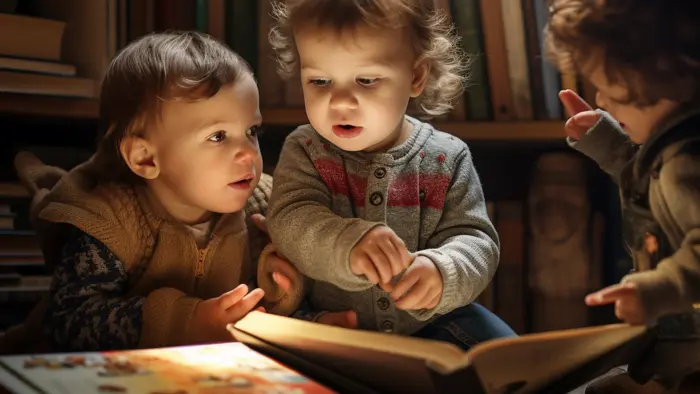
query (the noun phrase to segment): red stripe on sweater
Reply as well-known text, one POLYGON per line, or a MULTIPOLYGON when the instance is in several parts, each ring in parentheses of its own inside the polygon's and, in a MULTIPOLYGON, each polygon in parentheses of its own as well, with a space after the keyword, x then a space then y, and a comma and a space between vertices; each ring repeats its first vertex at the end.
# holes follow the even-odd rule
POLYGON ((392 182, 389 186, 387 204, 389 206, 406 207, 417 206, 420 204, 419 195, 419 186, 418 177, 414 174, 408 174, 401 176, 401 175, 392 182))
POLYGON ((388 206, 392 206, 407 207, 420 205, 431 208, 440 209, 444 208, 444 202, 450 179, 447 175, 439 174, 425 174, 421 175, 411 174, 406 174, 397 178, 389 187, 388 206), (420 198, 421 190, 425 194, 422 202, 420 198))
MULTIPOLYGON (((449 176, 441 174, 418 175, 414 174, 399 175, 389 186, 388 191, 387 206, 402 207, 422 206, 437 209, 443 209, 446 195, 450 180, 449 176), (425 198, 421 201, 420 196, 422 190, 425 198)), ((314 166, 328 188, 333 195, 341 195, 351 199, 355 206, 364 207, 367 189, 367 178, 352 174, 347 175, 342 164, 330 159, 324 159, 314 160, 314 166)))
POLYGON ((436 209, 443 209, 450 182, 450 176, 443 174, 434 174, 430 175, 424 175, 419 178, 419 188, 425 192, 425 197, 422 203, 423 206, 436 209))
POLYGON ((366 191, 367 179, 360 176, 346 174, 342 164, 330 159, 316 159, 314 163, 315 168, 333 195, 342 195, 346 197, 351 198, 356 207, 360 207, 364 206, 366 191))

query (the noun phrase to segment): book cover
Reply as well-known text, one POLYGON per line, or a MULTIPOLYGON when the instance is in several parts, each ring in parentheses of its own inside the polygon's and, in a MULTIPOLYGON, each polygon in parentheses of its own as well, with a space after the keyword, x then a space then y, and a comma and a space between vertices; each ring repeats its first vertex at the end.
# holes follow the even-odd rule
POLYGON ((0 364, 14 379, 0 375, 0 383, 14 394, 27 393, 106 393, 180 394, 195 393, 204 394, 213 393, 306 394, 324 394, 332 391, 288 367, 238 342, 139 350, 38 355, 17 355, 0 357, 0 364))

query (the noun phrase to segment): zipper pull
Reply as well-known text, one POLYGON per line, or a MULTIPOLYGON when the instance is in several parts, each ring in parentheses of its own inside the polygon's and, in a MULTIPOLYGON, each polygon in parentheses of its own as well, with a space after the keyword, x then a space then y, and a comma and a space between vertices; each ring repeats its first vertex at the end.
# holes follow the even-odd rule
POLYGON ((199 249, 198 252, 198 257, 195 274, 198 277, 202 277, 204 273, 204 271, 205 249, 199 249))

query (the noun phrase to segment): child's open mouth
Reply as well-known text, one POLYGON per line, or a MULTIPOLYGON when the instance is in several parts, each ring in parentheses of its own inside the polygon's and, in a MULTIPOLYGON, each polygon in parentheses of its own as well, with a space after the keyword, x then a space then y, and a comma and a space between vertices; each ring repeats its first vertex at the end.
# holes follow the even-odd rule
POLYGON ((236 189, 249 189, 251 184, 254 177, 251 175, 247 175, 237 181, 230 183, 229 186, 236 189))
POLYGON ((362 132, 363 128, 357 126, 346 124, 337 124, 332 127, 334 134, 341 138, 352 138, 358 135, 362 132))

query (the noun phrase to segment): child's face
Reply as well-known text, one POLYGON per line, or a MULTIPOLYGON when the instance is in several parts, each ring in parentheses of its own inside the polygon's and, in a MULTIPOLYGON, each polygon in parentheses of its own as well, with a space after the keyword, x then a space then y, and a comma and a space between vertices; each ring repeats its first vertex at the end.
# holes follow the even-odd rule
POLYGON ((418 97, 422 90, 420 73, 425 71, 425 65, 417 67, 408 34, 399 29, 378 29, 366 26, 360 26, 350 31, 339 32, 311 27, 305 27, 295 31, 295 40, 298 51, 306 112, 312 126, 324 137, 345 151, 370 151, 388 148, 399 143, 407 132, 404 117, 410 97, 418 97))
POLYGON ((232 85, 223 87, 214 97, 200 101, 167 101, 163 103, 160 120, 156 123, 149 139, 155 150, 154 159, 159 170, 158 176, 149 182, 168 210, 182 220, 195 220, 207 212, 228 213, 242 209, 261 176, 262 160, 255 130, 261 123, 258 91, 252 76, 245 75, 232 85))
POLYGON ((627 88, 618 84, 609 82, 604 72, 602 67, 598 67, 590 76, 591 83, 598 89, 596 97, 596 104, 607 111, 617 120, 622 123, 623 128, 633 142, 638 144, 642 144, 647 141, 656 128, 678 105, 677 103, 663 99, 651 106, 640 107, 628 102, 629 94, 627 88))

